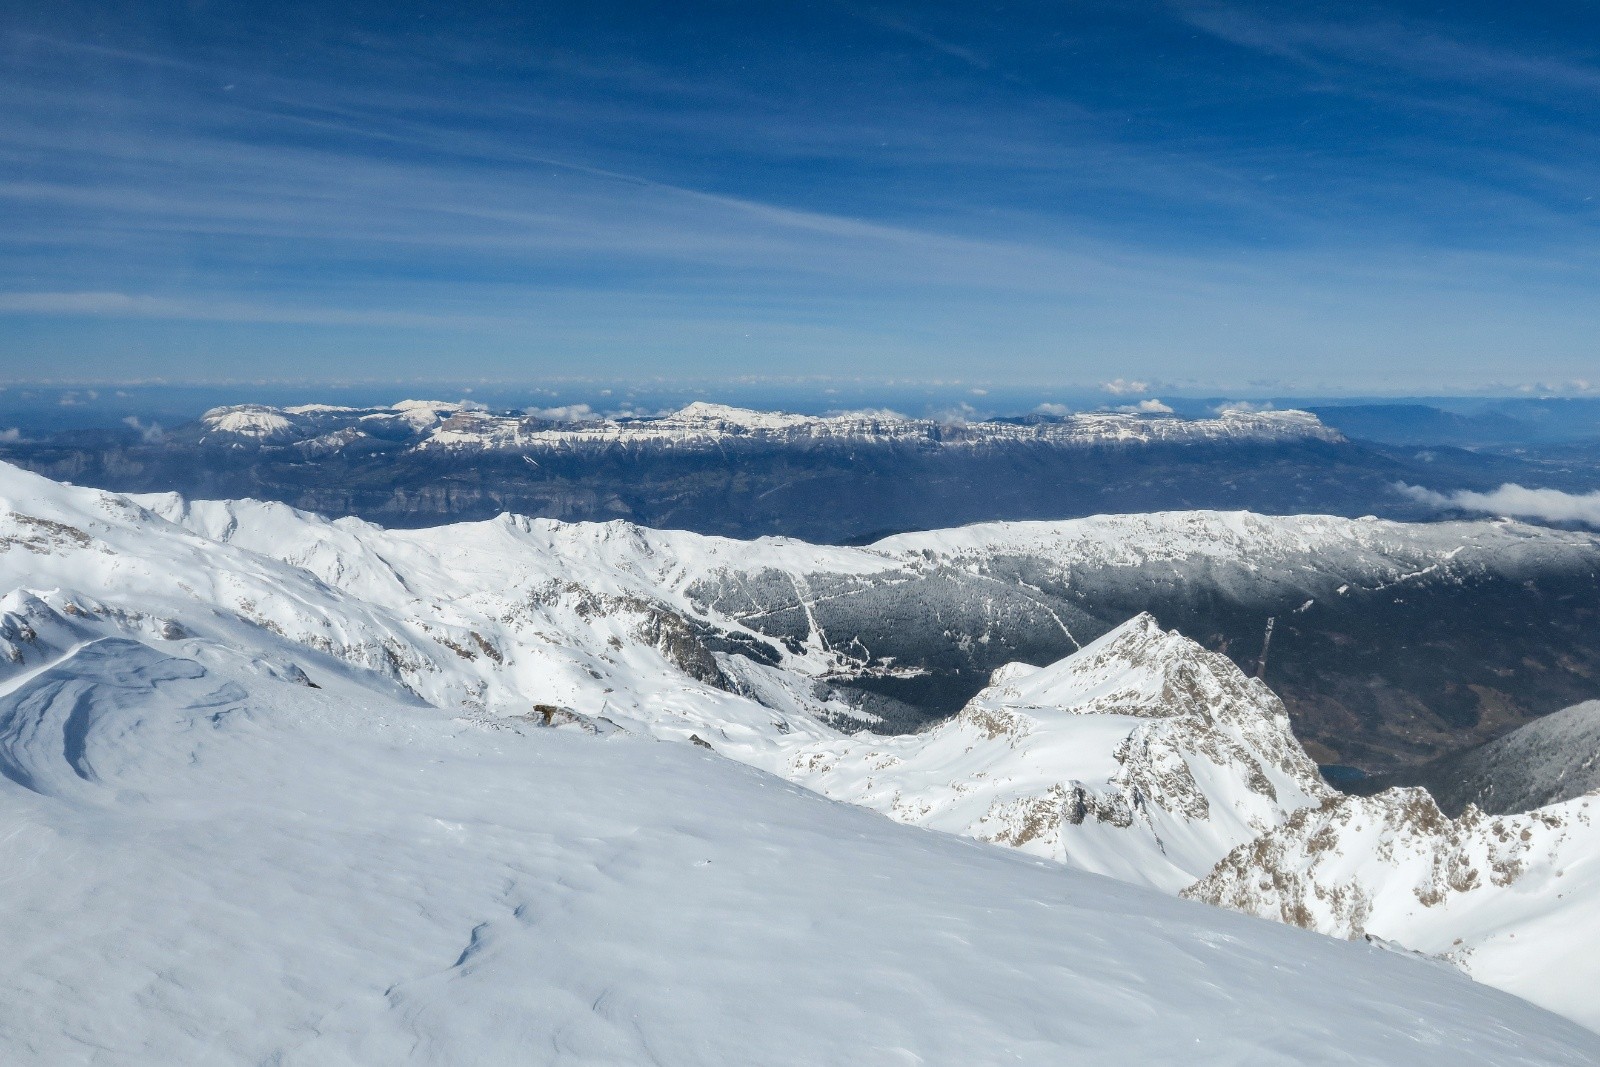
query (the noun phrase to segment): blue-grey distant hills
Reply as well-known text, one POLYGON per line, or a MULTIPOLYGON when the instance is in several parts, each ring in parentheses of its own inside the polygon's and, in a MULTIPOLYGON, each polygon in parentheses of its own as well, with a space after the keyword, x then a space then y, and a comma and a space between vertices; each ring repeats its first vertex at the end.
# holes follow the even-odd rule
MULTIPOLYGON (((1234 411, 1201 418, 1123 411, 950 423, 868 411, 825 418, 696 404, 659 417, 566 419, 414 400, 384 407, 226 405, 166 434, 80 434, 0 446, 0 456, 62 480, 133 492, 178 492, 189 498, 283 501, 309 512, 415 528, 509 513, 571 521, 610 520, 744 538, 773 534, 888 551, 884 535, 997 521, 1118 518, 1088 525, 1134 554, 1126 565, 1099 567, 1096 554, 1026 548, 957 561, 931 559, 881 577, 754 571, 725 586, 707 580, 694 595, 779 642, 820 641, 852 666, 826 683, 879 730, 912 731, 957 711, 1006 661, 1053 662, 1143 610, 1257 673, 1269 618, 1274 627, 1265 677, 1283 697, 1315 759, 1349 774, 1387 771, 1493 738, 1531 718, 1600 695, 1600 550, 1593 535, 1490 522, 1395 524, 1347 521, 1365 515, 1436 520, 1438 513, 1394 486, 1494 489, 1515 458, 1440 448, 1406 449, 1354 441, 1305 411, 1234 411), (1186 544, 1232 544, 1225 556, 1162 553, 1179 529, 1186 544)), ((712 652, 759 652, 714 638, 712 652)))
POLYGON ((1532 484, 1550 473, 1509 456, 1447 448, 1418 450, 1355 440, 1306 411, 1231 411, 1193 420, 1162 413, 1102 412, 954 422, 867 411, 819 418, 698 403, 655 417, 556 419, 529 412, 493 412, 449 402, 408 401, 383 407, 237 405, 212 409, 196 422, 167 432, 85 431, 0 444, 0 458, 52 477, 119 491, 178 491, 193 497, 271 499, 330 515, 353 515, 394 527, 419 527, 510 512, 572 521, 624 519, 644 525, 734 536, 787 535, 818 542, 862 542, 891 533, 993 520, 1058 519, 1098 514, 1201 509, 1427 518, 1435 511, 1394 488, 1403 482, 1441 491, 1492 489, 1509 480, 1532 484))

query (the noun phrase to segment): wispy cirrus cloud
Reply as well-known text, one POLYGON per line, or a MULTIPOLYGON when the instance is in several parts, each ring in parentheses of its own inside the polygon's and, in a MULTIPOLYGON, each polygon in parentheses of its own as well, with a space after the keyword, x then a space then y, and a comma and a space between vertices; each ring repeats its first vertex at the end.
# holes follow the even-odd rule
POLYGON ((1499 89, 1520 92, 1578 92, 1600 95, 1600 67, 1578 58, 1520 48, 1505 42, 1489 44, 1454 35, 1441 25, 1395 16, 1385 18, 1300 20, 1231 5, 1185 4, 1177 8, 1190 24, 1225 41, 1326 72, 1332 62, 1354 62, 1397 70, 1421 77, 1461 83, 1491 84, 1499 89))
POLYGON ((241 303, 224 299, 162 297, 150 295, 90 291, 84 292, 0 292, 0 313, 52 316, 77 316, 191 321, 308 325, 446 328, 486 325, 496 320, 399 311, 241 303))
POLYGON ((908 20, 876 9, 850 9, 852 14, 864 21, 908 38, 933 50, 938 53, 952 57, 980 71, 989 71, 993 65, 991 61, 974 50, 939 36, 908 20))
MULTIPOLYGON (((196 39, 133 15, 135 33, 82 32, 67 19, 0 37, 0 160, 0 312, 23 340, 0 355, 26 363, 29 345, 114 356, 113 322, 155 339, 158 323, 199 323, 209 341, 277 326, 389 359, 397 333, 460 333, 464 350, 608 360, 618 370, 683 359, 790 360, 812 372, 855 358, 943 373, 992 359, 1012 375, 1091 383, 1119 364, 1177 381, 1209 361, 1234 380, 1285 375, 1282 354, 1310 350, 1305 366, 1352 377, 1390 374, 1398 350, 1419 382, 1461 365, 1464 351, 1503 366, 1495 347, 1526 342, 1561 356, 1530 374, 1576 377, 1589 350, 1577 342, 1599 271, 1596 246, 1550 196, 1580 187, 1591 158, 1576 127, 1511 150, 1485 175, 1486 146, 1474 136, 1435 136, 1428 151, 1339 153, 1339 134, 1274 143, 1238 134, 1264 117, 1227 98, 1240 57, 1218 66, 1199 48, 1146 64, 1138 35, 1171 30, 1157 14, 1122 25, 1127 58, 1064 17, 1050 34, 969 8, 884 4, 854 15, 772 19, 757 11, 686 31, 677 17, 656 26, 669 44, 652 49, 649 35, 513 34, 463 18, 430 25, 426 36, 350 24, 286 50, 277 26, 252 43, 248 17, 196 39)), ((1257 55, 1292 54, 1298 64, 1379 65, 1357 25, 1328 36, 1210 10, 1209 48, 1230 35, 1257 55)), ((1260 62, 1246 72, 1281 87, 1283 64, 1260 62)))

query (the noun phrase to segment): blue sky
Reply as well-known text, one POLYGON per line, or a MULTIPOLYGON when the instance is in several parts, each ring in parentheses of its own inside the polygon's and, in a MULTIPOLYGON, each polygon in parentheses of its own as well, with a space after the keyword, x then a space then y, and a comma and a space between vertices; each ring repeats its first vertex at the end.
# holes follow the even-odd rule
POLYGON ((0 380, 176 380, 820 376, 1056 384, 1138 379, 1171 389, 1420 391, 1600 388, 1600 9, 1592 4, 835 3, 362 5, 56 1, 0 7, 0 380))

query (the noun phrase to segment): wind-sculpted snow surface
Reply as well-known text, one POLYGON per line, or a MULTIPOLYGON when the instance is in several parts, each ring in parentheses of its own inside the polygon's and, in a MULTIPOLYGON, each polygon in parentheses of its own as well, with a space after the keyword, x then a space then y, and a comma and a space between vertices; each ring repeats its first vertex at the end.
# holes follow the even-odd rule
POLYGON ((28 779, 0 778, 0 835, 6 860, 0 904, 0 1059, 9 1064, 547 1064, 1092 1063, 1591 1064, 1600 1054, 1600 1037, 1448 970, 1362 944, 1345 944, 1161 896, 953 837, 898 826, 694 748, 471 720, 373 694, 366 673, 322 664, 319 690, 275 677, 245 656, 200 639, 90 641, 0 694, 0 753, 28 779))
POLYGON ((1443 815, 1424 789, 1394 789, 1370 797, 1340 796, 1294 813, 1285 824, 1236 849, 1185 896, 1343 937, 1372 935, 1451 960, 1475 976, 1600 1030, 1600 953, 1600 798, 1585 797, 1515 815, 1489 816, 1471 806, 1456 820, 1443 815))

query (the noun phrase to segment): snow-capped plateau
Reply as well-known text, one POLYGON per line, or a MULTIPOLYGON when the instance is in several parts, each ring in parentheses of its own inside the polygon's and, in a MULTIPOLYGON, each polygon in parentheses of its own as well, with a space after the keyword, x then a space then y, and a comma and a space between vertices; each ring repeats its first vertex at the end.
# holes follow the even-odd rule
POLYGON ((522 412, 494 413, 448 402, 411 400, 386 408, 353 408, 313 405, 277 409, 263 405, 240 405, 211 409, 200 421, 211 441, 268 444, 300 443, 310 447, 353 429, 409 429, 417 449, 531 452, 623 447, 649 447, 710 449, 743 444, 797 445, 814 443, 907 444, 968 447, 1020 443, 1061 447, 1153 443, 1308 440, 1343 441, 1342 436, 1304 411, 1225 412, 1213 418, 1193 420, 1143 414, 1096 412, 1021 420, 958 422, 910 418, 890 412, 855 412, 821 417, 769 412, 698 402, 660 416, 585 417, 567 422, 522 412))
MULTIPOLYGON (((376 849, 374 867, 341 861, 340 893, 387 887, 412 923, 449 925, 457 940, 485 922, 485 941, 470 936, 432 970, 388 940, 412 936, 399 929, 359 934, 381 971, 401 956, 417 964, 418 986, 405 986, 395 972, 373 996, 354 996, 322 1025, 284 1008, 316 1053, 309 1060, 382 1058, 402 1041, 444 1041, 501 1002, 483 990, 525 988, 515 969, 559 942, 568 954, 582 951, 552 926, 530 934, 522 926, 566 848, 583 856, 622 830, 589 833, 583 843, 585 810, 634 798, 591 799, 562 775, 620 780, 671 827, 648 821, 640 839, 687 837, 692 852, 704 802, 734 820, 745 804, 718 794, 723 779, 695 797, 650 794, 647 752, 688 752, 677 767, 728 766, 702 749, 753 768, 726 772, 765 797, 805 797, 770 775, 947 835, 929 837, 868 818, 863 855, 878 847, 874 834, 902 833, 944 855, 952 848, 992 854, 977 844, 944 843, 961 834, 1033 854, 1004 869, 1076 870, 1083 886, 1103 886, 1090 872, 1170 893, 1238 871, 1241 880, 1275 869, 1240 858, 1345 803, 1320 781, 1272 691, 1220 656, 1138 614, 1047 666, 1005 665, 950 720, 918 734, 887 736, 860 732, 863 709, 839 697, 839 679, 855 672, 916 675, 920 669, 850 639, 904 629, 911 609, 892 599, 875 632, 820 621, 856 590, 903 591, 932 576, 947 584, 957 574, 996 594, 1014 587, 1035 598, 1037 586, 985 572, 1022 550, 1047 553, 1070 586, 1098 574, 1244 565, 1267 582, 1346 557, 1366 563, 1368 578, 1384 591, 1491 564, 1513 575, 1522 562, 1590 547, 1584 536, 1495 522, 1415 530, 1393 523, 1222 515, 1174 515, 958 530, 894 538, 866 548, 829 547, 782 539, 739 541, 614 523, 574 525, 515 517, 429 530, 388 531, 354 519, 329 520, 275 503, 186 501, 173 495, 133 498, 64 485, 0 465, 0 587, 12 591, 0 604, 0 744, 9 796, 30 812, 48 799, 37 841, 69 836, 63 854, 82 855, 86 841, 118 841, 132 866, 106 876, 135 879, 149 866, 176 865, 158 886, 197 879, 199 899, 221 901, 240 888, 228 875, 200 875, 227 844, 200 841, 215 825, 194 826, 193 808, 243 761, 261 760, 260 774, 217 811, 220 820, 234 803, 309 871, 320 848, 376 849), (461 851, 457 874, 473 881, 470 906, 422 904, 395 885, 413 877, 421 887, 444 882, 407 873, 427 849, 390 840, 401 821, 366 824, 362 817, 412 819, 440 840, 501 841, 548 826, 492 861, 528 875, 526 883, 461 851), (296 836, 293 819, 354 806, 373 836, 354 842, 330 815, 316 845, 296 836), (362 800, 358 778, 382 782, 401 765, 422 777, 362 800), (514 883, 534 887, 528 894, 504 889, 501 911, 487 910, 478 893, 514 883), (186 778, 182 767, 203 764, 215 744, 217 777, 186 778), (116 832, 96 830, 88 802, 94 812, 115 811, 116 832), (281 762, 269 753, 281 728, 294 735, 281 762), (455 1023, 457 998, 489 999, 455 1023), (466 767, 488 759, 480 787, 466 767), (102 715, 95 693, 117 691, 102 715), (178 710, 151 712, 171 695, 178 710), (323 799, 298 801, 300 787, 323 799), (613 750, 625 763, 606 771, 613 750), (647 738, 685 744, 649 747, 647 738), (788 600, 763 599, 784 587, 788 600)), ((120 996, 89 973, 111 949, 93 942, 49 971, 54 987, 120 996)), ((1494 954, 1475 946, 1472 973, 1600 1027, 1580 1006, 1517 982, 1509 967, 1479 967, 1494 954)), ((936 595, 921 607, 959 643, 1002 639, 944 611, 936 595)), ((52 860, 43 880, 67 879, 62 900, 90 900, 104 887, 52 860)), ((906 879, 937 876, 869 867, 854 876, 880 886, 885 908, 906 879)), ((593 983, 564 991, 528 986, 560 1003, 590 1004, 611 973, 598 964, 593 983)), ((211 975, 186 971, 148 996, 181 1001, 186 991, 216 987, 211 975)), ((651 1014, 651 1032, 611 1033, 625 1016, 599 1012, 607 1040, 652 1042, 672 1028, 651 1014)), ((251 897, 264 914, 303 903, 279 878, 251 897)), ((136 971, 183 939, 170 926, 126 965, 136 971)), ((16 922, 22 959, 40 960, 33 911, 16 922)), ((636 843, 614 860, 629 877, 657 862, 636 843)), ((1381 844, 1359 836, 1368 819, 1331 833, 1382 858, 1381 844)), ((1591 839, 1573 831, 1561 870, 1579 869, 1591 839)), ((316 958, 268 938, 259 952, 316 966, 316 958)), ((1528 969, 1543 965, 1536 946, 1506 948, 1502 957, 1528 969)), ((1559 959, 1568 981, 1592 981, 1577 952, 1559 959)), ((1218 1062, 1275 1056, 1264 1047, 1237 1045, 1218 1062)), ((1429 1002, 1454 1014, 1467 1000, 1453 988, 1429 1002)), ((357 951, 327 981, 375 982, 354 976, 357 951)), ((1079 620, 1035 605, 1063 633, 1079 620)), ((1232 899, 1221 902, 1283 918, 1282 909, 1232 899)), ((1017 906, 1051 912, 1058 906, 1046 893, 1017 906)), ((33 1035, 44 1023, 35 1018, 0 1031, 33 1035)), ((1372 1043, 1372 1063, 1387 1061, 1389 1035, 1372 1043)), ((803 865, 805 848, 780 842, 773 846, 803 865)), ((727 965, 725 942, 712 940, 706 950, 727 965)), ((625 892, 645 893, 650 879, 641 873, 625 892)), ((814 921, 801 917, 790 928, 799 939, 814 921)), ((288 1004, 297 994, 287 984, 272 996, 288 1004)), ((711 923, 708 912, 690 909, 682 918, 711 923)), ((622 1004, 648 996, 629 983, 622 1004)), ((754 828, 789 816, 751 816, 754 828)), ((25 968, 9 972, 18 983, 35 980, 25 968)), ((574 1058, 603 1058, 603 1043, 574 1058)), ((1515 912, 1518 895, 1494 898, 1515 912)), ((72 1032, 102 1033, 80 1019, 72 1032)), ((828 861, 824 883, 843 877, 828 861)), ((791 913, 788 897, 767 916, 791 913)), ((122 937, 115 921, 94 929, 122 937)), ((820 982, 816 963, 796 963, 820 982)), ((249 829, 223 835, 237 846, 249 829)), ((806 839, 819 849, 832 831, 806 839)), ((346 921, 330 910, 327 930, 346 921)))
POLYGON ((981 419, 909 418, 887 410, 808 415, 697 403, 664 413, 595 415, 583 407, 486 410, 481 404, 421 399, 380 406, 234 404, 152 432, 131 427, 0 440, 0 458, 51 477, 121 492, 179 492, 196 499, 255 497, 333 516, 358 516, 392 527, 418 527, 516 514, 572 521, 624 520, 648 526, 747 538, 781 534, 820 543, 866 543, 891 533, 993 521, 1054 520, 1102 514, 1204 509, 1289 514, 1313 512, 1416 520, 1437 518, 1438 504, 1397 488, 1420 485, 1437 494, 1487 490, 1505 483, 1547 485, 1549 469, 1499 454, 1419 452, 1348 439, 1307 411, 1225 411, 1198 417, 1121 410, 981 419))

